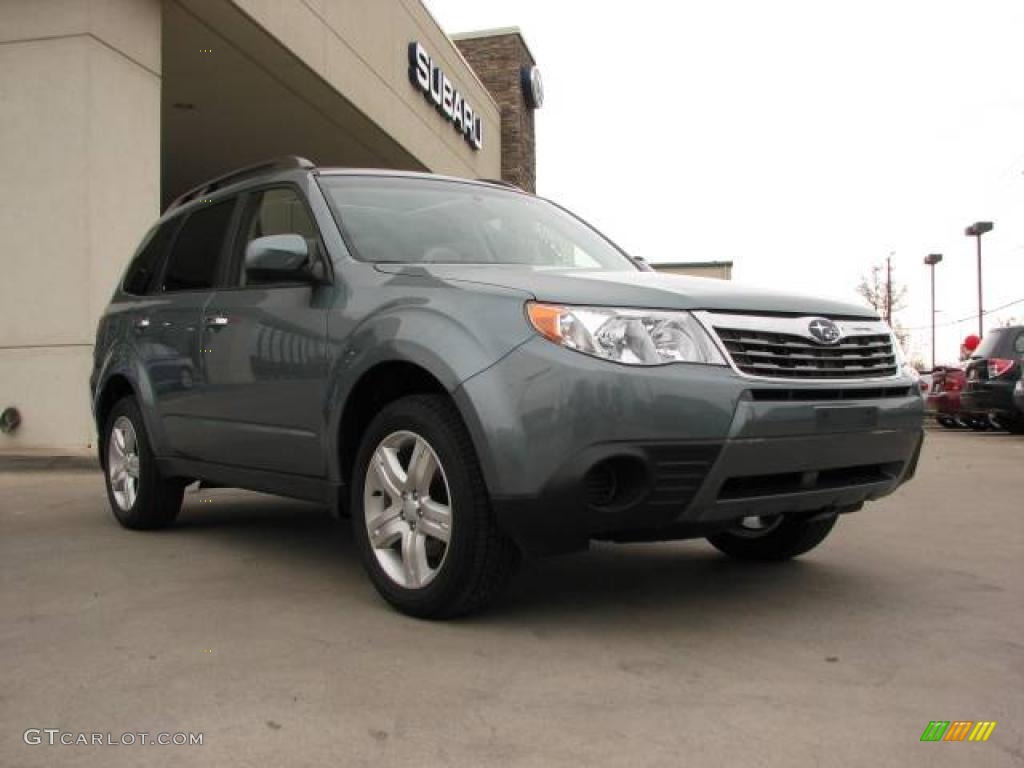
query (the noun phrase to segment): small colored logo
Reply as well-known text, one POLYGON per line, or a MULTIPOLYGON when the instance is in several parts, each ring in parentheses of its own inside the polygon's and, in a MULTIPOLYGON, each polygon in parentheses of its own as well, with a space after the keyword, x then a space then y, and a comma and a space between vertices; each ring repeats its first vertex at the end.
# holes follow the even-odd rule
POLYGON ((996 721, 931 721, 925 729, 919 741, 926 742, 944 741, 949 742, 958 741, 974 741, 978 742, 987 741, 991 735, 996 725, 996 721))

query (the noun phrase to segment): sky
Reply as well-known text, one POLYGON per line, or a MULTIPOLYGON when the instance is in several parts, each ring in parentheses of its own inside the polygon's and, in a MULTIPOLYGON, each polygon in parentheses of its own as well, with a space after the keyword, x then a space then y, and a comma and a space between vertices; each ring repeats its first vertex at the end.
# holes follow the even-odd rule
POLYGON ((546 101, 537 114, 537 191, 577 212, 626 249, 653 262, 732 260, 736 282, 855 301, 858 279, 891 254, 895 280, 908 288, 906 308, 895 315, 897 322, 912 330, 909 353, 931 364, 928 253, 944 254, 936 270, 937 363, 955 362, 961 340, 977 329, 977 272, 974 240, 963 229, 976 220, 992 220, 996 226, 982 241, 985 309, 1023 300, 984 319, 986 328, 1024 317, 1024 0, 688 0, 617 3, 579 0, 425 0, 428 7, 448 33, 518 25, 543 73, 546 101))

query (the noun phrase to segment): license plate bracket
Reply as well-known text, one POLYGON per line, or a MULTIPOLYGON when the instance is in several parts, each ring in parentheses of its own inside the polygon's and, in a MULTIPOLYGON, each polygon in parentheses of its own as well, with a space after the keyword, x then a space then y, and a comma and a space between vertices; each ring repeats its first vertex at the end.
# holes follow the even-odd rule
POLYGON ((830 430, 844 428, 871 428, 878 425, 879 408, 871 406, 818 406, 816 410, 816 422, 819 429, 830 430))

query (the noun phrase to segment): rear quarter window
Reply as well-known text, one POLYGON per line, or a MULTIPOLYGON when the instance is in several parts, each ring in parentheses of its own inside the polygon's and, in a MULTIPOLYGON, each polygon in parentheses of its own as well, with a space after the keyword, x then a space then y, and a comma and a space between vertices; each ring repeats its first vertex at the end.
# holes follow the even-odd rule
POLYGON ((216 281, 220 260, 223 256, 225 239, 228 232, 236 201, 232 199, 198 209, 187 218, 175 240, 163 278, 163 290, 167 292, 211 289, 216 281))
POLYGON ((125 274, 122 286, 124 292, 134 295, 145 295, 155 290, 156 276, 160 269, 161 263, 177 227, 180 223, 180 219, 174 218, 150 230, 125 274))
POLYGON ((980 344, 971 357, 973 359, 980 359, 1000 356, 1003 343, 1006 339, 1006 334, 1005 329, 998 328, 990 331, 985 335, 980 344))

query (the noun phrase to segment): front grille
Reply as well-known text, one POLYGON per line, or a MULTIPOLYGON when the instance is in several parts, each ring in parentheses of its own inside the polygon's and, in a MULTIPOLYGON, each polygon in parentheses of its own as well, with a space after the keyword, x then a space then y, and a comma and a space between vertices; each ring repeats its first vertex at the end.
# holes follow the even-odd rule
POLYGON ((723 485, 719 494, 719 500, 733 500, 827 490, 894 481, 903 469, 903 461, 798 472, 779 473, 767 475, 730 477, 723 485))
POLYGON ((898 370, 891 337, 887 334, 847 336, 838 344, 826 346, 798 335, 714 326, 715 331, 738 369, 747 374, 764 377, 798 379, 851 379, 882 378, 895 375, 898 370))
POLYGON ((915 394, 915 387, 900 386, 896 387, 847 388, 839 389, 804 388, 800 389, 750 389, 750 396, 754 401, 763 402, 802 402, 843 401, 873 399, 904 398, 915 394))

